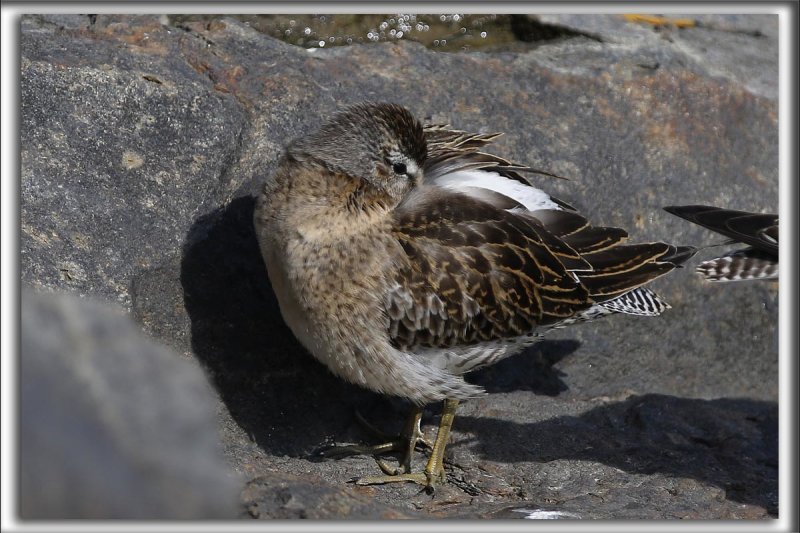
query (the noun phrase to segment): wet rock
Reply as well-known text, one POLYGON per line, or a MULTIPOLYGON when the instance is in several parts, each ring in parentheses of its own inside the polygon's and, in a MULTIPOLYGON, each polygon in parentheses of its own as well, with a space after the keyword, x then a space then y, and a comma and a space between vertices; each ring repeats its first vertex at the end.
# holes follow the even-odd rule
POLYGON ((20 514, 23 519, 124 518, 149 519, 187 519, 234 518, 239 481, 223 460, 214 413, 215 397, 200 369, 144 336, 136 325, 119 310, 72 296, 22 292, 20 402, 20 514))
MULTIPOLYGON (((469 377, 493 393, 462 405, 449 452, 449 483, 432 499, 408 485, 381 486, 363 492, 345 483, 354 476, 377 473, 374 461, 363 456, 327 462, 314 453, 327 442, 371 440, 353 419, 356 408, 383 429, 398 431, 405 405, 343 383, 305 353, 281 319, 252 230, 253 195, 274 168, 285 141, 310 131, 341 105, 367 100, 394 100, 433 122, 448 122, 461 129, 507 132, 494 147, 497 154, 570 177, 570 181, 535 179, 544 188, 583 211, 593 222, 627 228, 633 240, 664 240, 684 244, 714 244, 714 235, 660 211, 663 204, 702 203, 752 210, 777 210, 778 137, 772 30, 712 49, 707 28, 689 28, 668 39, 652 28, 615 19, 541 19, 581 34, 537 43, 523 52, 440 54, 411 43, 304 50, 272 39, 232 20, 174 28, 153 17, 98 16, 92 21, 26 17, 22 25, 22 278, 25 283, 119 300, 148 332, 204 367, 219 394, 218 419, 229 464, 267 494, 286 481, 267 475, 290 474, 297 494, 352 492, 402 515, 485 517, 516 506, 595 517, 758 518, 777 514, 777 286, 768 284, 708 285, 686 268, 653 285, 675 308, 658 319, 620 317, 563 330, 529 351, 469 377), (742 72, 726 66, 761 52, 769 57, 762 62, 743 61, 742 72), (743 464, 746 482, 737 483, 737 462, 743 464)), ((359 500, 345 516, 375 517, 378 511, 359 500)), ((264 515, 287 517, 294 511, 272 501, 264 515)), ((426 409, 425 427, 436 423, 437 405, 426 409)), ((242 517, 260 495, 242 499, 242 517)), ((762 19, 738 19, 761 28, 762 19)))

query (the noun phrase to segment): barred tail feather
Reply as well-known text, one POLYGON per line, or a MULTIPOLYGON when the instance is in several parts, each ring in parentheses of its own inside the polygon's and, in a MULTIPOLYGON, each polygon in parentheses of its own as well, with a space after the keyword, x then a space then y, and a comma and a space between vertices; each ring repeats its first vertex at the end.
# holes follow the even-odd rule
POLYGON ((703 262, 696 269, 707 281, 720 282, 729 282, 733 281, 778 279, 778 263, 768 258, 738 252, 733 254, 703 262))

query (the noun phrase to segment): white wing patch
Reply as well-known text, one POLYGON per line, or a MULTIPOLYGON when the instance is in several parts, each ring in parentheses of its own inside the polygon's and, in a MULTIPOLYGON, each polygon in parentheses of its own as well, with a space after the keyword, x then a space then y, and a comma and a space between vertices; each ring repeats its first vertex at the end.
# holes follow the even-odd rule
POLYGON ((460 170, 443 175, 434 179, 433 183, 438 186, 458 191, 471 196, 469 188, 478 188, 491 190, 509 197, 523 205, 530 211, 545 209, 563 210, 561 206, 554 202, 548 194, 541 190, 512 179, 504 177, 495 172, 480 170, 460 170))

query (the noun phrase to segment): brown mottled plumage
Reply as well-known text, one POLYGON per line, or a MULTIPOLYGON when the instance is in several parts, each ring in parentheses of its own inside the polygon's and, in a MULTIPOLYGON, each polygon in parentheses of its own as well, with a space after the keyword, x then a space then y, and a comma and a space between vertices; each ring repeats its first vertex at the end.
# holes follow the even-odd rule
POLYGON ((533 187, 521 173, 538 171, 481 151, 497 134, 473 134, 435 126, 424 127, 404 108, 390 104, 362 104, 345 109, 315 133, 290 143, 275 175, 267 181, 258 202, 254 220, 268 272, 286 322, 304 346, 338 376, 378 392, 405 397, 419 406, 442 399, 446 405, 433 453, 424 473, 410 474, 410 455, 420 438, 420 407, 416 408, 402 436, 404 442, 389 449, 404 449, 404 474, 361 480, 365 482, 416 481, 429 487, 445 479, 441 458, 458 401, 485 393, 480 387, 464 382, 462 374, 514 354, 549 329, 613 313, 656 316, 669 306, 643 285, 675 268, 693 254, 694 249, 659 243, 627 245, 624 229, 593 226, 567 204, 533 187))
POLYGON ((689 205, 687 206, 670 206, 663 208, 668 212, 723 235, 732 239, 729 243, 744 243, 750 247, 735 250, 723 256, 702 262, 696 269, 707 281, 734 281, 760 279, 767 280, 778 279, 779 238, 779 218, 777 214, 764 214, 733 210, 703 205, 689 205))

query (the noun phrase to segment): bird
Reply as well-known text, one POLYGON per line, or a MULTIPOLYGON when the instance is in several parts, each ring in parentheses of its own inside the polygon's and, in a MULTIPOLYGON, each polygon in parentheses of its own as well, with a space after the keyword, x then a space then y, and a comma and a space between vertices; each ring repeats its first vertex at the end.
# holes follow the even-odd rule
POLYGON ((253 216, 257 239, 282 316, 299 342, 335 375, 372 391, 409 400, 413 408, 399 436, 377 446, 339 446, 341 452, 373 453, 384 475, 366 476, 354 480, 361 485, 411 481, 430 491, 446 481, 443 457, 459 402, 487 394, 482 387, 465 381, 464 374, 491 365, 524 349, 550 330, 612 314, 657 316, 670 306, 644 285, 676 268, 695 253, 695 248, 659 242, 628 244, 625 229, 593 225, 568 204, 535 187, 528 174, 554 175, 483 151, 501 133, 472 133, 441 124, 424 125, 407 108, 394 103, 366 102, 345 107, 311 133, 290 141, 258 195, 253 216), (425 439, 420 427, 423 407, 433 402, 443 402, 439 428, 432 444, 425 439), (424 470, 412 472, 410 459, 417 445, 432 448, 424 470), (388 451, 402 452, 397 469, 376 458, 388 451))
POLYGON ((704 205, 664 206, 667 212, 699 225, 730 238, 725 244, 742 243, 750 246, 734 250, 722 256, 702 262, 695 268, 707 281, 724 282, 750 280, 777 280, 779 275, 778 263, 779 255, 779 218, 777 214, 763 214, 704 205))

